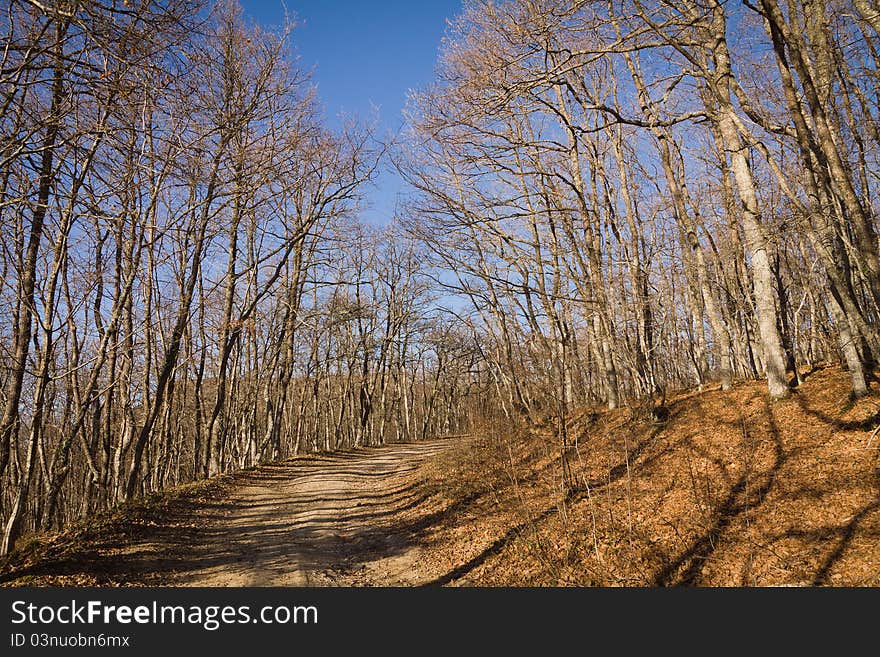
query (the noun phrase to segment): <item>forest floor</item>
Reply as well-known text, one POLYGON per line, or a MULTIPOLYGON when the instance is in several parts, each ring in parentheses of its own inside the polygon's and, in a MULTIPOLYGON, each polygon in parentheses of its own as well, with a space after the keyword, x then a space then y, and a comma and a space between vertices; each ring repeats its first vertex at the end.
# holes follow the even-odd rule
POLYGON ((715 387, 673 395, 652 414, 633 409, 582 409, 568 425, 572 485, 562 487, 559 441, 549 427, 524 430, 488 425, 473 436, 299 457, 173 489, 85 522, 61 535, 36 537, 0 564, 0 583, 7 585, 277 585, 408 586, 426 584, 505 586, 587 585, 616 586, 706 585, 713 586, 880 586, 880 393, 852 403, 848 400, 847 374, 835 366, 811 372, 787 400, 770 402, 764 382, 741 382, 725 393, 715 387))

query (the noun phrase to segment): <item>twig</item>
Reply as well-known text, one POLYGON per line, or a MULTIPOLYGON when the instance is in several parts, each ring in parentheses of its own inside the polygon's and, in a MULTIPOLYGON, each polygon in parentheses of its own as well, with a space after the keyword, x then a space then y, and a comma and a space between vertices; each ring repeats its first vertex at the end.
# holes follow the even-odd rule
POLYGON ((866 445, 866 449, 869 449, 874 439, 880 431, 880 425, 878 425, 873 431, 869 438, 866 445))

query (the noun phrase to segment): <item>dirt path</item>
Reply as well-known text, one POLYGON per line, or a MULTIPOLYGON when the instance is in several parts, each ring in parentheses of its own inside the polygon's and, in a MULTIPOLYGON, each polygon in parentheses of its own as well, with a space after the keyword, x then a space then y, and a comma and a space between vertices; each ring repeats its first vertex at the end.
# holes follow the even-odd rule
POLYGON ((417 542, 419 507, 427 499, 417 491, 417 471, 424 461, 449 446, 448 440, 410 444, 399 444, 336 454, 315 455, 261 467, 237 476, 229 498, 193 510, 195 528, 185 531, 161 531, 150 541, 131 544, 124 551, 154 583, 198 586, 412 585, 431 578, 419 568, 420 547, 417 542))

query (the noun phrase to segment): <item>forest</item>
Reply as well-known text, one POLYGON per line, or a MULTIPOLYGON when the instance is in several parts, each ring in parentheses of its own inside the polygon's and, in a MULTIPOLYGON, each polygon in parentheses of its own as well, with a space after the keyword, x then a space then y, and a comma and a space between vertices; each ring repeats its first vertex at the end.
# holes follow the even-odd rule
POLYGON ((572 470, 570 420, 579 409, 627 409, 636 416, 658 414, 673 391, 730 387, 739 380, 762 379, 769 400, 784 400, 818 364, 842 363, 855 400, 868 394, 880 354, 880 252, 876 229, 880 138, 880 7, 875 0, 467 0, 447 31, 432 84, 411 94, 403 132, 390 139, 359 118, 331 129, 309 76, 296 62, 296 19, 272 29, 252 23, 233 0, 11 0, 2 13, 3 48, 0 57, 0 513, 3 555, 25 534, 65 528, 76 520, 155 491, 298 454, 465 433, 494 417, 511 425, 548 426, 561 458, 560 487, 579 486, 572 470), (382 227, 361 220, 362 195, 381 167, 393 167, 409 190, 382 227))

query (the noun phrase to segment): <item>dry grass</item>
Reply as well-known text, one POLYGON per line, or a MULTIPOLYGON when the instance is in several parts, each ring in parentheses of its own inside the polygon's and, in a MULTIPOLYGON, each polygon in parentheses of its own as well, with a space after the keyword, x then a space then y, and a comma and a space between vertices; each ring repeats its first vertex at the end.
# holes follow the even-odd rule
POLYGON ((578 441, 570 454, 580 490, 566 496, 560 488, 560 468, 553 440, 540 432, 506 438, 499 428, 445 469, 444 481, 451 496, 458 496, 467 487, 483 488, 478 501, 447 520, 449 527, 470 527, 472 531, 451 531, 464 558, 447 582, 468 585, 699 585, 722 586, 822 585, 860 586, 880 584, 880 438, 874 430, 880 425, 880 397, 876 393, 852 405, 847 398, 847 374, 836 367, 813 372, 789 400, 769 402, 762 382, 743 382, 730 391, 681 394, 669 400, 666 422, 633 421, 626 410, 588 416, 573 425, 578 441), (478 545, 490 552, 482 558, 478 545))

